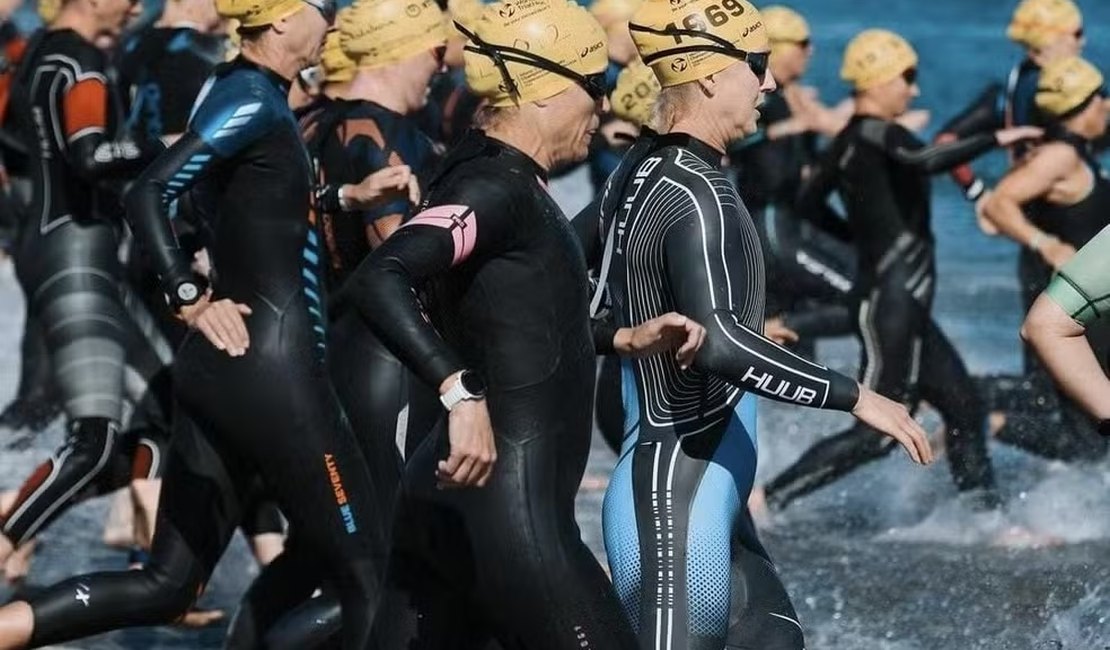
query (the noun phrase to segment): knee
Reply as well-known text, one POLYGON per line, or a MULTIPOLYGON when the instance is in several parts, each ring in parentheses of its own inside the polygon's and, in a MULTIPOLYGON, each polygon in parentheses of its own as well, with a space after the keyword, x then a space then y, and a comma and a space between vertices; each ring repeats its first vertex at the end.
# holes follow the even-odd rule
POLYGON ((134 595, 136 601, 145 603, 145 618, 152 624, 167 624, 177 621, 187 614, 202 590, 201 581, 195 577, 186 575, 182 572, 169 571, 156 565, 152 565, 140 570, 144 579, 134 595))

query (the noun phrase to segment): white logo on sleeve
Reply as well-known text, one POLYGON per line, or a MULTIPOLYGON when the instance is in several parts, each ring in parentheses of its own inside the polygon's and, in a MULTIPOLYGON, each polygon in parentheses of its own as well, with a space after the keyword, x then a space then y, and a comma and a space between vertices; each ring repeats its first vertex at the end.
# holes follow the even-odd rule
POLYGON ((90 594, 88 586, 80 582, 77 586, 75 596, 75 600, 81 601, 85 607, 89 607, 90 594))

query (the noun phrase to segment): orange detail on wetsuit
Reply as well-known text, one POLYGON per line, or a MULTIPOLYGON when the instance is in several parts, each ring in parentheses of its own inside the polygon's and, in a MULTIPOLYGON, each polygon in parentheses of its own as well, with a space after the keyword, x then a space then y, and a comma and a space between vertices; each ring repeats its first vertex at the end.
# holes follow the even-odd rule
POLYGON ((65 95, 63 102, 64 130, 67 140, 71 139, 77 134, 86 129, 99 127, 104 128, 107 122, 108 91, 103 81, 99 79, 87 79, 76 83, 65 95))

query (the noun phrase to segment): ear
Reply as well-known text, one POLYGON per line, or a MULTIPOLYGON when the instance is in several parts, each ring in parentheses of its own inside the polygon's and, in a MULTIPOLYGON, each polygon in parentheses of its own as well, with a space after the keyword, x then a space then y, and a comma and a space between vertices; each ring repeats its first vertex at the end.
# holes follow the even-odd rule
POLYGON ((291 18, 287 16, 279 19, 270 24, 270 28, 276 32, 280 34, 286 33, 289 28, 289 22, 291 18))

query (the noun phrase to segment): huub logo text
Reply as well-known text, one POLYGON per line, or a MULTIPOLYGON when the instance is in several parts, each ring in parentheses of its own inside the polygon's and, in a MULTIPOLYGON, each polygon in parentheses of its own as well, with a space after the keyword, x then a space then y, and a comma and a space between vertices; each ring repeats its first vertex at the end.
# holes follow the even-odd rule
POLYGON ((754 367, 750 367, 745 371, 742 381, 754 383, 755 387, 768 394, 779 397, 784 400, 805 405, 813 404, 817 397, 817 392, 812 389, 799 386, 785 380, 777 379, 770 374, 756 371, 754 367))

